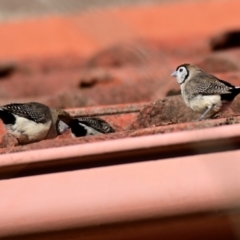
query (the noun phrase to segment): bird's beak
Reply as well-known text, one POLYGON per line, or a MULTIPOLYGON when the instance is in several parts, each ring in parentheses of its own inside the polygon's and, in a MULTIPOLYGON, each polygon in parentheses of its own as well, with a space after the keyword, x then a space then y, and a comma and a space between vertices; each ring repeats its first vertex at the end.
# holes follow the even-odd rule
POLYGON ((173 77, 177 77, 177 71, 175 71, 170 75, 173 77))

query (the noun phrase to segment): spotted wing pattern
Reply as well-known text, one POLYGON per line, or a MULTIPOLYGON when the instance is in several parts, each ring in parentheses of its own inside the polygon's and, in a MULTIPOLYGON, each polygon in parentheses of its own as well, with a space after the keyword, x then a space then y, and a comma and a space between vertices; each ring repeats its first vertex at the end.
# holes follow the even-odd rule
POLYGON ((95 117, 78 117, 77 119, 82 123, 92 128, 93 128, 102 133, 111 133, 116 131, 105 121, 99 118, 95 117))
POLYGON ((235 87, 229 83, 224 81, 217 78, 212 75, 204 73, 200 72, 202 73, 200 73, 193 77, 193 79, 186 84, 185 89, 187 92, 193 95, 197 95, 200 94, 204 95, 225 94, 231 94, 235 87))
POLYGON ((0 108, 2 109, 19 116, 22 117, 26 118, 33 121, 37 123, 45 123, 49 120, 50 114, 50 109, 46 106, 42 104, 38 103, 25 103, 21 104, 17 103, 12 103, 14 104, 9 104, 2 107, 0 108))

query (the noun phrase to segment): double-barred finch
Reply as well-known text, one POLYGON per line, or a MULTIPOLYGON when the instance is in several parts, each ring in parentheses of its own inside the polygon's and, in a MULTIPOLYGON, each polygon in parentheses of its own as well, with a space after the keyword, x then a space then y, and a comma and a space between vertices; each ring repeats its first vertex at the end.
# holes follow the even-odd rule
POLYGON ((204 118, 213 116, 220 111, 225 109, 234 99, 240 92, 240 87, 236 87, 227 82, 220 79, 210 74, 204 72, 198 67, 194 65, 188 64, 183 64, 178 66, 171 76, 176 77, 179 84, 181 88, 181 93, 185 103, 189 107, 193 110, 202 113, 201 117, 198 119, 201 120, 204 118))
POLYGON ((66 129, 70 128, 73 137, 79 137, 91 135, 106 134, 115 132, 115 130, 105 121, 99 118, 95 117, 85 117, 71 118, 64 116, 60 116, 59 118, 60 120, 58 124, 58 131, 61 133, 65 131, 66 129))
POLYGON ((14 103, 6 105, 0 107, 0 116, 7 130, 7 132, 14 136, 18 141, 21 144, 31 143, 45 139, 53 138, 60 134, 57 128, 57 124, 59 121, 58 117, 62 115, 64 116, 68 116, 68 113, 61 109, 51 109, 47 106, 43 104, 35 102, 31 102, 29 103, 14 103))

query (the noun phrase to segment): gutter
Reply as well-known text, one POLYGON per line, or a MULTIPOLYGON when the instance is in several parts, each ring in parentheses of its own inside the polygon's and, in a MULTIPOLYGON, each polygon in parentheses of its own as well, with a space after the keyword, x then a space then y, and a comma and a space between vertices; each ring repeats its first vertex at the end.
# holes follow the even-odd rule
POLYGON ((240 198, 240 177, 239 173, 240 165, 239 159, 240 155, 240 150, 218 153, 212 153, 185 157, 169 158, 167 162, 160 159, 150 159, 146 162, 66 172, 5 180, 0 181, 1 208, 0 213, 0 238, 11 237, 11 239, 129 239, 145 239, 149 237, 153 239, 212 239, 211 235, 216 239, 238 239, 240 226, 239 218, 240 198))
POLYGON ((120 139, 109 141, 76 145, 49 149, 36 150, 2 155, 0 157, 0 177, 1 179, 57 172, 97 167, 142 161, 148 161, 153 158, 162 159, 205 153, 234 150, 239 148, 240 144, 240 123, 235 125, 223 126, 212 128, 197 130, 186 131, 164 134, 159 134, 148 136, 120 139))

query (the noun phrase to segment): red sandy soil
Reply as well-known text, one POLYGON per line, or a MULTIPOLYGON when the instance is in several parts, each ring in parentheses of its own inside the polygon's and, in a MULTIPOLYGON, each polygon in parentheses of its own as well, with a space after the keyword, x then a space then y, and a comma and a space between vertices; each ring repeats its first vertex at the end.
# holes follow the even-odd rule
MULTIPOLYGON (((210 1, 199 1, 152 5, 93 11, 67 17, 50 16, 42 19, 32 19, 23 21, 4 23, 0 24, 1 42, 1 59, 12 59, 55 57, 63 56, 66 54, 78 54, 82 56, 89 56, 99 50, 108 47, 114 43, 141 37, 145 38, 161 40, 175 47, 176 49, 192 42, 192 46, 196 46, 197 42, 214 34, 220 31, 239 27, 239 0, 212 0, 210 1)), ((185 52, 186 48, 181 51, 185 52)))
MULTIPOLYGON (((239 18, 240 2, 236 0, 212 0, 179 3, 146 5, 142 6, 100 10, 67 16, 50 16, 43 18, 12 22, 1 22, 0 27, 0 79, 1 83, 0 96, 0 104, 5 104, 11 102, 38 101, 54 107, 71 108, 128 103, 152 102, 169 95, 179 94, 179 86, 169 74, 180 64, 186 62, 197 64, 205 70, 225 79, 235 85, 240 84, 240 47, 216 52, 211 51, 211 40, 213 36, 219 36, 226 31, 239 28, 239 18)), ((118 131, 127 129, 138 118, 136 113, 129 114, 119 113, 118 117, 114 116, 105 116, 118 131)), ((60 146, 61 137, 55 144, 49 144, 52 140, 45 142, 50 145, 60 146)), ((177 106, 172 111, 182 111, 177 106)), ((6 132, 0 128, 2 135, 6 132)), ((31 148, 32 144, 23 149, 31 148)))

